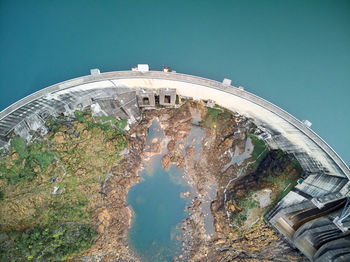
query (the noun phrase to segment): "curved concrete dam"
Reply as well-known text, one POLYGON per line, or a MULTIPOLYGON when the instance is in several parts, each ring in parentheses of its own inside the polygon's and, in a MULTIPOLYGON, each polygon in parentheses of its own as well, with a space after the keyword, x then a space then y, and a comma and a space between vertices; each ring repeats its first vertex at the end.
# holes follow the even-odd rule
MULTIPOLYGON (((174 94, 184 97, 207 101, 214 103, 250 118, 264 132, 261 136, 271 148, 278 148, 295 155, 305 172, 302 183, 298 185, 274 207, 267 217, 272 224, 292 241, 294 235, 280 225, 280 218, 297 210, 323 205, 347 195, 350 189, 350 172, 349 168, 330 146, 315 133, 308 126, 277 106, 243 89, 232 86, 230 80, 226 79, 221 83, 216 81, 189 75, 166 71, 149 71, 148 66, 144 65, 130 71, 124 71, 101 73, 97 69, 91 70, 91 75, 80 77, 50 86, 26 97, 0 112, 0 147, 6 147, 12 135, 15 134, 25 138, 30 142, 33 132, 45 133, 45 121, 49 116, 63 113, 71 114, 78 109, 91 108, 96 114, 105 115, 113 114, 132 121, 140 116, 139 108, 153 106, 155 93, 162 104, 167 105, 174 103, 174 94)), ((305 254, 311 259, 314 254, 305 254)))

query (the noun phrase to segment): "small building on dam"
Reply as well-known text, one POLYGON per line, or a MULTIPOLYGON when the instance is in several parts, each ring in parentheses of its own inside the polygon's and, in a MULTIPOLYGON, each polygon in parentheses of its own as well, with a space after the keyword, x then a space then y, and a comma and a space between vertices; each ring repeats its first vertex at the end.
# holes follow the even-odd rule
POLYGON ((160 71, 150 71, 148 65, 139 65, 131 70, 101 73, 98 69, 91 70, 91 74, 53 85, 29 95, 0 112, 0 148, 6 148, 12 136, 17 135, 31 141, 34 132, 46 133, 45 122, 51 116, 62 114, 71 115, 76 110, 90 109, 94 116, 117 116, 132 122, 140 118, 142 109, 149 109, 157 106, 171 107, 176 105, 177 96, 209 101, 250 118, 264 132, 261 136, 272 149, 279 148, 294 155, 300 163, 304 171, 304 176, 295 187, 265 216, 269 223, 312 261, 350 261, 350 203, 349 199, 350 183, 350 171, 348 166, 332 148, 314 132, 310 129, 311 123, 307 121, 300 121, 279 107, 239 87, 232 86, 229 78, 219 82, 191 75, 176 73, 167 67, 160 71))

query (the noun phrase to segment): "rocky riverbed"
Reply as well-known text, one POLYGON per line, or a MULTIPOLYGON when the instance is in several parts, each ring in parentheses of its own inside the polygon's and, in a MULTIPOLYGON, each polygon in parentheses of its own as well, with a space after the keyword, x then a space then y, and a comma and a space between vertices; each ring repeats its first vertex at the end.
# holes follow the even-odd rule
MULTIPOLYGON (((48 167, 50 172, 57 173, 56 179, 60 181, 54 195, 44 190, 52 198, 59 194, 62 199, 69 194, 70 183, 65 190, 61 181, 78 177, 73 184, 82 192, 87 192, 88 209, 91 215, 84 220, 92 225, 96 232, 90 246, 71 255, 68 261, 141 261, 130 246, 127 237, 133 215, 132 209, 127 206, 126 199, 130 188, 140 181, 139 173, 143 162, 160 153, 166 151, 162 159, 162 168, 167 169, 173 164, 184 171, 183 177, 190 187, 189 191, 181 193, 181 197, 190 199, 190 203, 187 207, 188 216, 182 223, 183 240, 181 253, 173 261, 231 261, 238 260, 261 261, 301 261, 305 259, 278 235, 263 219, 265 213, 291 189, 302 171, 293 157, 282 152, 270 150, 266 144, 257 138, 261 131, 247 118, 220 108, 208 108, 204 102, 185 101, 177 108, 167 108, 144 111, 142 120, 128 127, 121 135, 111 136, 106 128, 98 125, 91 128, 92 123, 97 121, 85 115, 86 121, 81 119, 68 121, 70 123, 51 126, 51 130, 47 137, 50 149, 56 153, 56 158, 48 167), (154 119, 158 121, 165 134, 162 138, 154 138, 147 147, 148 129, 154 119), (127 141, 127 146, 120 146, 121 136, 127 141), (82 157, 83 153, 90 154, 89 158, 82 157), (97 131, 100 136, 95 137, 97 131)), ((18 152, 13 149, 8 156, 16 160, 18 152)), ((26 211, 29 215, 32 206, 28 202, 26 211)), ((2 205, 2 210, 10 215, 11 211, 2 205)), ((49 189, 54 183, 44 179, 49 189)), ((9 223, 5 216, 2 220, 2 224, 9 223)), ((39 177, 47 177, 42 174, 38 171, 39 177)), ((22 192, 26 190, 23 184, 22 192)), ((6 185, 2 181, 2 188, 6 185)))
POLYGON ((270 151, 262 141, 258 145, 256 136, 248 135, 260 132, 256 126, 248 119, 220 109, 208 109, 203 103, 193 102, 188 102, 178 110, 168 110, 161 122, 166 134, 170 141, 168 145, 168 153, 163 159, 163 165, 166 169, 172 162, 185 170, 184 177, 192 187, 192 204, 188 207, 189 216, 183 223, 183 231, 185 238, 183 245, 183 253, 179 258, 187 261, 229 261, 241 259, 261 261, 265 260, 298 261, 303 259, 298 252, 281 239, 273 229, 263 220, 263 216, 276 201, 279 194, 286 188, 282 180, 295 180, 300 174, 296 167, 291 163, 292 157, 280 152, 270 151), (193 141, 193 145, 183 149, 181 146, 191 135, 192 128, 199 128, 204 132, 204 136, 197 136, 200 141, 193 141), (239 161, 231 161, 238 156, 242 156, 239 161), (255 140, 256 150, 251 147, 255 140), (247 199, 248 204, 244 203, 241 199, 247 199), (240 199, 232 197, 238 195, 240 199))

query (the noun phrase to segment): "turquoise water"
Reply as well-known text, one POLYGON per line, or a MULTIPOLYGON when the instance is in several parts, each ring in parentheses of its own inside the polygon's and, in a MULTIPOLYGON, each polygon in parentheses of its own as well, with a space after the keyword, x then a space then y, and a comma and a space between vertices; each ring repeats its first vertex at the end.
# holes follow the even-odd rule
MULTIPOLYGON (((182 179, 183 171, 172 165, 169 170, 163 170, 161 162, 163 154, 160 154, 153 157, 144 164, 144 168, 139 174, 142 181, 131 188, 128 194, 127 202, 132 207, 134 214, 132 225, 128 236, 131 246, 144 261, 172 261, 173 257, 180 254, 182 245, 182 239, 181 222, 186 216, 185 207, 189 200, 180 197, 180 194, 189 190, 186 182, 182 179)), ((153 121, 152 125, 149 129, 149 134, 147 140, 149 146, 153 138, 158 137, 165 137, 157 121, 153 121)))
POLYGON ((98 67, 103 71, 128 69, 136 63, 149 63, 154 70, 165 64, 178 71, 219 80, 225 77, 232 79, 234 85, 242 85, 248 90, 282 107, 300 119, 309 119, 313 124, 313 128, 350 164, 350 102, 350 1, 328 0, 281 0, 265 1, 261 0, 221 1, 198 0, 190 1, 141 1, 47 0, 2 0, 0 4, 0 110, 26 95, 54 83, 90 73, 88 69, 98 67))
POLYGON ((185 217, 186 213, 184 212, 186 200, 180 197, 180 193, 186 191, 186 186, 173 182, 182 176, 182 171, 178 170, 176 166, 172 166, 168 172, 161 168, 161 157, 156 157, 154 163, 156 164, 151 174, 146 171, 141 172, 140 176, 144 177, 144 180, 130 189, 128 196, 128 202, 132 207, 135 213, 129 235, 129 240, 132 247, 141 258, 145 261, 171 261, 173 257, 181 252, 181 241, 182 237, 181 226, 181 222, 185 217))

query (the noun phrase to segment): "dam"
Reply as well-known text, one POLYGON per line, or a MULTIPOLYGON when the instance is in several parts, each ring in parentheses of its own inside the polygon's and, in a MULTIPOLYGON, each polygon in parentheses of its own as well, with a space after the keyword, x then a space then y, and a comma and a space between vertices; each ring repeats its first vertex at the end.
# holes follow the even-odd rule
POLYGON ((140 107, 149 108, 158 103, 164 106, 171 106, 175 104, 176 95, 197 100, 202 100, 214 103, 250 118, 263 132, 261 136, 271 148, 275 149, 279 148, 294 155, 300 163, 304 171, 304 175, 299 184, 272 209, 265 218, 294 245, 302 251, 310 260, 319 261, 335 261, 340 258, 349 259, 349 230, 350 222, 345 220, 348 213, 348 194, 350 190, 350 170, 346 164, 326 142, 310 129, 310 121, 301 122, 280 108, 267 101, 248 92, 242 87, 235 87, 231 85, 231 80, 225 79, 221 82, 184 74, 177 73, 166 68, 161 71, 150 71, 147 65, 140 65, 129 71, 123 71, 102 73, 97 69, 91 70, 91 75, 75 78, 43 89, 24 98, 0 112, 0 147, 6 148, 13 134, 20 136, 30 141, 35 133, 46 134, 45 121, 51 116, 62 114, 72 115, 75 110, 81 110, 91 108, 92 113, 98 116, 116 115, 121 118, 132 122, 140 118, 140 107))

